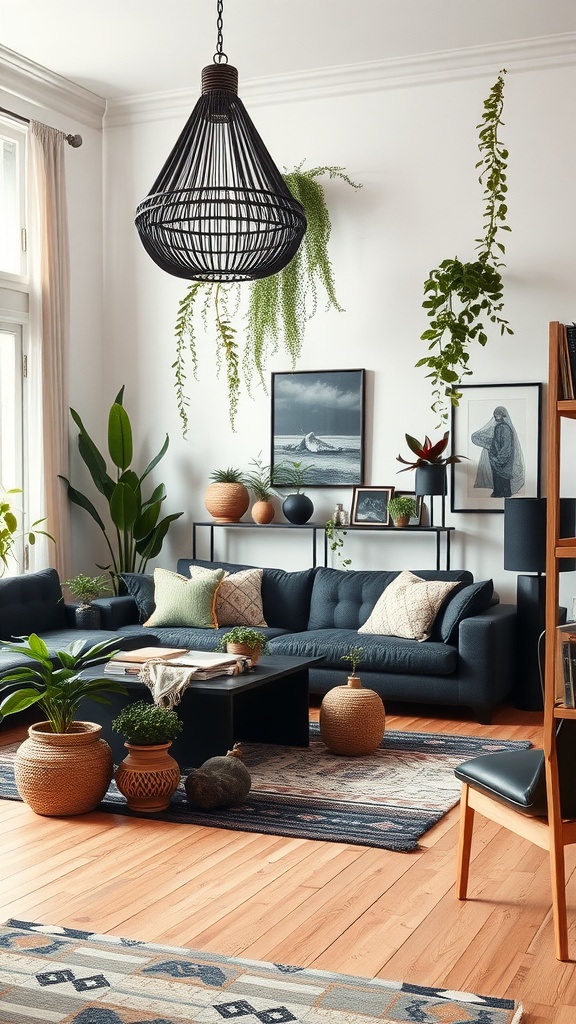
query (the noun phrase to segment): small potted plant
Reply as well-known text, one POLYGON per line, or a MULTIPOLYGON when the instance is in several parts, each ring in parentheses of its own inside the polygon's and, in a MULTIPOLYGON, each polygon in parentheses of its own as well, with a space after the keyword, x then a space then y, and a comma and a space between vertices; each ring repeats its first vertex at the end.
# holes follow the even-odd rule
POLYGON ((103 674, 101 678, 87 679, 82 677, 83 670, 108 660, 117 649, 108 639, 87 649, 84 640, 78 640, 52 656, 43 640, 34 633, 16 643, 0 641, 0 650, 23 656, 27 662, 7 672, 0 681, 0 720, 37 704, 47 720, 34 723, 28 730, 28 739, 18 748, 15 761, 15 781, 20 796, 37 813, 53 816, 83 813, 94 809, 104 797, 112 775, 112 754, 109 746, 101 737, 101 725, 92 722, 76 721, 74 716, 82 700, 86 698, 109 704, 105 693, 127 694, 126 687, 103 674))
POLYGON ((92 601, 105 593, 110 593, 109 581, 102 575, 92 577, 83 573, 79 573, 63 583, 68 588, 72 596, 78 599, 78 606, 75 610, 76 627, 86 629, 100 629, 100 613, 99 609, 92 607, 92 601))
POLYGON ((385 731, 385 712, 382 700, 374 690, 363 687, 357 672, 362 657, 362 647, 352 646, 341 659, 350 664, 350 672, 346 685, 332 687, 322 699, 319 722, 321 739, 332 753, 349 756, 356 756, 371 753, 379 747, 385 731))
POLYGON ((244 481, 244 476, 241 471, 233 467, 214 471, 210 477, 212 482, 205 491, 204 501, 208 512, 216 522, 239 522, 249 507, 250 499, 249 493, 244 481))
POLYGON ((251 461, 252 469, 245 473, 244 480, 245 484, 252 492, 256 500, 251 510, 251 515, 254 521, 259 524, 266 524, 274 520, 275 510, 271 499, 276 492, 272 484, 271 466, 262 464, 261 455, 251 461))
POLYGON ((415 469, 415 491, 417 495, 442 495, 446 493, 446 469, 447 465, 458 463, 466 456, 443 456, 449 441, 449 431, 446 431, 441 439, 434 444, 427 435, 422 443, 409 434, 404 435, 410 451, 416 456, 416 461, 408 461, 398 454, 397 461, 403 463, 405 467, 397 472, 402 472, 415 469))
POLYGON ((396 527, 404 527, 408 526, 411 518, 416 515, 417 509, 416 500, 410 496, 406 495, 395 495, 390 500, 388 504, 389 513, 396 527))
POLYGON ((309 521, 314 511, 313 501, 302 491, 308 481, 309 475, 315 468, 312 464, 289 460, 279 463, 274 470, 274 483, 282 489, 289 488, 290 492, 283 501, 282 510, 286 519, 294 525, 302 525, 309 521))
POLYGON ((124 708, 112 723, 112 729, 124 736, 126 746, 129 752, 116 771, 115 779, 118 789, 126 798, 129 808, 133 810, 156 812, 166 809, 180 782, 180 771, 178 763, 167 751, 184 726, 176 713, 170 708, 138 700, 124 708))
POLYGON ((236 626, 221 636, 215 650, 247 657, 255 664, 261 656, 270 653, 268 643, 264 634, 253 628, 242 626, 236 626))

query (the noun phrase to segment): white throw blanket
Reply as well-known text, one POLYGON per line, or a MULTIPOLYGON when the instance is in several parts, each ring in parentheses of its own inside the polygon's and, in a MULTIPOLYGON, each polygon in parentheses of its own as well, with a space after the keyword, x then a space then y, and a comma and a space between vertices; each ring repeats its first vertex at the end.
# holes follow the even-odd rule
POLYGON ((162 660, 150 660, 144 664, 139 674, 139 678, 148 686, 157 705, 172 708, 180 703, 184 691, 198 670, 194 668, 173 666, 162 660))

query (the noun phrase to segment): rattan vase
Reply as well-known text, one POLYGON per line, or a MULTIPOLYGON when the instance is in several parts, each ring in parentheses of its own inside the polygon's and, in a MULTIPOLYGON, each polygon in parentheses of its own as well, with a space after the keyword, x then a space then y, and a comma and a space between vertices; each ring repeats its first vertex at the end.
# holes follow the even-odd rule
POLYGON ((71 731, 67 733, 53 733, 48 722, 38 722, 29 727, 29 738, 22 743, 16 754, 14 769, 16 786, 21 797, 36 813, 48 816, 64 816, 80 814, 94 810, 104 797, 113 774, 111 747, 101 738, 102 727, 92 722, 72 722, 71 731))
POLYGON ((261 656, 261 647, 252 647, 242 643, 228 642, 226 646, 227 653, 251 659, 252 665, 255 665, 261 656))
POLYGON ((249 507, 250 497, 248 490, 243 483, 227 482, 212 482, 205 491, 204 501, 206 509, 216 522, 239 522, 249 507))
POLYGON ((137 745, 126 742, 125 745, 129 752, 117 769, 115 779, 118 790, 125 796, 129 808, 133 810, 152 812, 168 809, 170 801, 180 782, 180 769, 178 763, 168 752, 171 742, 154 745, 137 745))
POLYGON ((321 738, 331 752, 336 754, 354 756, 369 754, 379 747, 385 732, 385 710, 381 698, 375 691, 363 687, 360 678, 356 676, 349 676, 347 685, 334 687, 324 695, 321 706, 319 723, 321 738))

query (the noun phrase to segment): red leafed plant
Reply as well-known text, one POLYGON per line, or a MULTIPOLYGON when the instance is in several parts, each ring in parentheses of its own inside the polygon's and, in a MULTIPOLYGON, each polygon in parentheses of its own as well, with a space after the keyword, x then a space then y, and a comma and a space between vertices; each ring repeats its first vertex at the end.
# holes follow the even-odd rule
POLYGON ((450 455, 444 458, 443 453, 448 445, 449 431, 446 431, 442 438, 434 444, 427 435, 422 443, 409 434, 404 435, 410 451, 417 457, 417 461, 410 462, 398 454, 397 460, 406 466, 397 472, 402 472, 422 466, 431 464, 440 465, 446 465, 460 462, 465 456, 450 455))

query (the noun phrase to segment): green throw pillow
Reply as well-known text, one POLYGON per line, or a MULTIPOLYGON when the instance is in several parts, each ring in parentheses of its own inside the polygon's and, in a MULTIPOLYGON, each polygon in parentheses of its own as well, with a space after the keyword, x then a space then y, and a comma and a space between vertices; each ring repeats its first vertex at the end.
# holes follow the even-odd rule
POLYGON ((155 609, 149 619, 143 625, 147 627, 155 627, 168 626, 181 627, 216 628, 218 624, 215 613, 216 592, 225 574, 221 569, 211 571, 209 576, 198 579, 190 579, 168 570, 158 568, 154 569, 154 593, 155 609))

